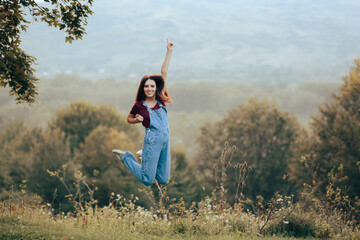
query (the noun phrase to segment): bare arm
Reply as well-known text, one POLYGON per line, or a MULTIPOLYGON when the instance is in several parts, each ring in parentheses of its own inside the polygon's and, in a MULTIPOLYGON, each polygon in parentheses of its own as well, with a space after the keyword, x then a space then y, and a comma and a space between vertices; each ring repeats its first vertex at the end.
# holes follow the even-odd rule
POLYGON ((143 117, 142 116, 138 114, 134 115, 130 113, 129 114, 127 118, 128 123, 133 124, 139 123, 143 121, 143 117))
POLYGON ((165 58, 161 68, 161 74, 164 80, 164 85, 165 83, 164 90, 166 89, 166 81, 167 73, 170 61, 172 51, 173 51, 174 44, 173 43, 171 39, 170 43, 167 38, 167 50, 165 58))

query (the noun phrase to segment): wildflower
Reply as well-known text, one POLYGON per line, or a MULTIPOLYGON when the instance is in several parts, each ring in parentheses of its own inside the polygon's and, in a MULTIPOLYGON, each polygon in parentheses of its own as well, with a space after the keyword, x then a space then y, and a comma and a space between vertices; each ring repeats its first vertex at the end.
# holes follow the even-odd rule
POLYGON ((275 201, 279 202, 282 202, 283 200, 284 199, 280 198, 275 201))
POLYGON ((284 220, 283 223, 285 224, 289 224, 289 222, 284 220))
POLYGON ((113 192, 112 191, 111 196, 114 196, 116 194, 113 192))
POLYGON ((136 195, 135 199, 138 201, 139 199, 136 195))

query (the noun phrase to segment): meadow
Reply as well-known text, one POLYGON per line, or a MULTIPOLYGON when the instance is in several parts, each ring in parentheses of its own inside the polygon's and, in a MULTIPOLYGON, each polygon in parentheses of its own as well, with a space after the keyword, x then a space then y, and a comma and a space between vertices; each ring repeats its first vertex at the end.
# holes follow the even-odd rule
POLYGON ((357 109, 360 92, 360 61, 355 61, 355 65, 343 79, 343 85, 336 89, 334 85, 326 89, 322 83, 290 87, 268 86, 262 89, 261 95, 266 96, 276 92, 277 100, 257 99, 259 90, 250 86, 212 83, 205 86, 200 83, 175 84, 173 91, 179 105, 169 108, 173 142, 171 154, 172 162, 171 179, 168 185, 161 186, 156 183, 149 187, 142 186, 120 162, 116 161, 110 150, 121 146, 134 152, 141 147, 141 134, 139 127, 126 124, 124 110, 132 101, 128 90, 136 86, 108 80, 92 83, 83 80, 63 79, 62 84, 56 85, 59 79, 44 81, 40 103, 35 106, 26 108, 16 106, 2 95, 0 145, 0 239, 132 239, 136 238, 167 239, 281 239, 303 238, 360 239, 359 224, 360 201, 358 197, 360 165, 358 140, 360 121, 357 109), (328 98, 330 88, 334 88, 333 97, 317 108, 304 99, 321 101, 328 98), (211 103, 204 100, 201 89, 208 94, 218 93, 211 103), (307 125, 298 119, 309 119, 313 119, 307 125), (109 93, 113 85, 119 86, 112 91, 110 98, 109 93), (225 113, 224 105, 232 108, 225 113), (91 101, 79 100, 80 96, 91 101), (189 95, 184 89, 192 89, 189 95), (69 86, 61 87, 67 81, 69 86), (299 93, 291 99, 292 93, 299 93))
MULTIPOLYGON (((39 196, 27 193, 26 182, 23 182, 21 193, 15 194, 11 191, 8 199, 0 202, 0 239, 134 239, 254 239, 295 239, 299 238, 314 239, 360 239, 360 230, 355 221, 349 221, 348 215, 335 206, 317 199, 310 191, 305 191, 302 200, 295 203, 293 196, 283 196, 279 194, 268 203, 264 203, 259 200, 252 211, 246 208, 247 202, 242 200, 230 207, 222 193, 226 189, 218 188, 213 191, 211 196, 204 197, 200 202, 193 202, 190 207, 186 207, 183 199, 171 199, 167 196, 166 187, 157 185, 159 191, 157 192, 159 201, 155 204, 154 208, 146 209, 137 204, 138 197, 132 195, 130 199, 126 199, 121 194, 111 193, 108 206, 98 207, 96 199, 90 197, 90 201, 85 201, 83 196, 87 194, 93 195, 91 189, 82 195, 80 184, 76 194, 78 198, 70 193, 68 197, 74 204, 75 210, 71 212, 54 214, 52 203, 44 203, 39 196)), ((154 192, 149 187, 143 190, 149 200, 154 201, 154 192)), ((78 182, 88 185, 83 177, 78 175, 78 182)))

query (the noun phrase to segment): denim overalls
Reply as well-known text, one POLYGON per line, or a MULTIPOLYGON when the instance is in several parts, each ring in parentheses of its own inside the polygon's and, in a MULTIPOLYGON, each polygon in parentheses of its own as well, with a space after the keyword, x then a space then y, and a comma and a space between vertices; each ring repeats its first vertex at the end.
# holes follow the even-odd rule
POLYGON ((170 175, 170 150, 169 127, 166 107, 164 106, 158 101, 160 109, 154 110, 148 107, 144 101, 143 102, 149 113, 150 121, 150 127, 145 129, 145 133, 142 151, 142 165, 139 165, 135 158, 130 152, 126 152, 122 158, 123 162, 128 168, 143 184, 148 186, 152 184, 155 179, 161 184, 165 184, 168 182, 170 175))

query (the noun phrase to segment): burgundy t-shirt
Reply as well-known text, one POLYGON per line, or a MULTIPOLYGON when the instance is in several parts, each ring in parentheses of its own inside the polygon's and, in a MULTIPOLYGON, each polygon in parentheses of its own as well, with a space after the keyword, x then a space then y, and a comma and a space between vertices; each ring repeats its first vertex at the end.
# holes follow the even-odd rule
MULTIPOLYGON (((133 106, 130 112, 132 114, 135 116, 137 114, 142 115, 144 119, 142 123, 142 124, 145 128, 149 128, 150 126, 150 121, 149 112, 148 112, 146 107, 142 101, 137 101, 133 106)), ((160 109, 160 107, 158 103, 156 103, 156 105, 152 108, 150 109, 155 110, 160 109)), ((165 107, 165 103, 164 102, 160 102, 164 105, 165 107)))

